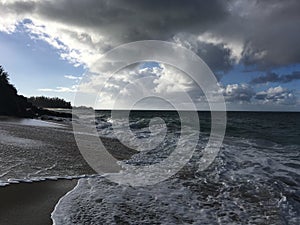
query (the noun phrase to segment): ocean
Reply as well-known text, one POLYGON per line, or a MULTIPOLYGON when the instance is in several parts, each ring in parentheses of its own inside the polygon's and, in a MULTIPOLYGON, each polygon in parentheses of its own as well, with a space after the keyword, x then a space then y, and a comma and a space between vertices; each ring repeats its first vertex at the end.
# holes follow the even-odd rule
MULTIPOLYGON (((199 142, 193 156, 187 165, 175 175, 155 185, 136 187, 128 185, 118 185, 102 177, 81 179, 76 188, 60 200, 52 216, 56 224, 199 224, 300 224, 300 113, 248 112, 228 112, 226 135, 221 150, 212 164, 204 171, 199 171, 197 164, 207 143, 210 132, 211 117, 209 112, 199 112, 200 126, 199 142)), ((167 111, 134 111, 130 113, 129 122, 132 133, 145 144, 152 134, 149 129, 149 123, 152 118, 161 118, 167 126, 167 134, 161 144, 151 150, 142 151, 126 161, 127 164, 143 166, 157 163, 166 158, 175 147, 180 136, 180 118, 177 112, 167 111)), ((113 138, 117 137, 112 126, 113 122, 108 111, 96 111, 96 122, 99 135, 113 138)), ((122 127, 121 117, 117 124, 122 127)), ((123 134, 125 140, 127 135, 123 134)))
MULTIPOLYGON (((211 117, 209 112, 199 112, 200 124, 199 140, 196 149, 188 163, 177 173, 156 184, 144 186, 118 185, 110 180, 105 176, 91 176, 80 173, 78 168, 68 167, 67 176, 81 177, 76 187, 66 195, 60 199, 51 215, 55 225, 68 224, 279 224, 300 225, 300 113, 284 112, 228 112, 226 134, 220 150, 216 158, 206 170, 199 170, 199 163, 209 138, 211 126, 211 117)), ((99 136, 111 138, 122 137, 131 147, 142 143, 144 150, 133 155, 131 159, 122 161, 120 165, 146 166, 156 164, 167 158, 177 146, 181 133, 180 115, 174 111, 131 111, 129 121, 130 128, 136 138, 128 140, 126 133, 121 135, 116 132, 122 132, 122 118, 112 120, 110 111, 96 111, 96 123, 91 117, 86 117, 86 122, 92 126, 96 126, 99 136), (156 131, 167 126, 166 136, 152 149, 148 149, 147 141, 154 138, 160 133, 156 131), (113 123, 118 125, 113 127, 113 123)), ((63 168, 48 167, 41 172, 41 179, 54 176, 63 177, 64 173, 63 168)), ((7 154, 0 157, 3 162, 6 156, 12 163, 12 157, 7 154)), ((179 146, 184 149, 189 143, 188 139, 179 146)), ((0 180, 9 184, 4 174, 0 180)), ((16 171, 14 175, 16 179, 20 178, 16 171)), ((26 172, 26 167, 22 171, 22 177, 26 172)), ((36 175, 34 179, 40 179, 36 175)), ((12 171, 15 166, 11 165, 12 171)))

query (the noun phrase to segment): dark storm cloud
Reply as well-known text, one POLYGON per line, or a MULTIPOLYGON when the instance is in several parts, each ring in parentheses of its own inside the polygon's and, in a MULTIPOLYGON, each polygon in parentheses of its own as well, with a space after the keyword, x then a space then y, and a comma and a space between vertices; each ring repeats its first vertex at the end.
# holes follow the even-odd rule
POLYGON ((233 65, 233 61, 231 58, 231 50, 227 48, 220 44, 219 45, 215 45, 211 44, 201 43, 199 48, 197 52, 196 52, 208 65, 215 73, 221 72, 225 72, 231 69, 233 65))
POLYGON ((295 80, 299 80, 300 78, 300 71, 295 71, 290 74, 284 75, 278 75, 277 73, 271 72, 270 72, 263 76, 258 76, 260 77, 254 78, 251 82, 251 84, 262 84, 270 82, 286 83, 291 82, 295 80))
POLYGON ((185 33, 188 41, 188 35, 197 36, 207 33, 216 38, 221 42, 198 42, 198 49, 193 49, 216 71, 227 71, 232 65, 231 57, 234 50, 241 48, 238 59, 246 65, 254 66, 260 70, 267 70, 273 67, 277 67, 300 63, 300 47, 299 43, 300 37, 300 1, 296 0, 230 0, 226 1, 220 0, 211 0, 207 1, 199 0, 188 1, 176 0, 169 1, 165 0, 71 0, 63 0, 59 1, 13 1, 2 5, 6 12, 15 13, 18 17, 23 16, 30 19, 34 17, 40 19, 69 25, 70 29, 61 32, 74 32, 74 38, 80 39, 84 36, 86 40, 90 40, 88 44, 94 48, 106 50, 120 44, 143 39, 171 40, 180 33, 185 33), (104 37, 103 43, 94 41, 90 32, 95 33, 104 37), (77 34, 73 27, 81 28, 86 31, 77 34))
POLYGON ((222 88, 222 93, 227 101, 230 102, 250 102, 253 97, 255 94, 254 90, 248 85, 246 84, 230 84, 222 88))
POLYGON ((245 34, 245 44, 243 54, 243 62, 247 65, 258 65, 258 69, 264 70, 276 66, 283 66, 298 63, 300 63, 300 46, 298 43, 300 39, 300 1, 296 0, 289 0, 283 1, 279 0, 269 1, 270 0, 264 1, 256 0, 251 12, 247 15, 241 21, 245 23, 245 30, 243 31, 245 34))
POLYGON ((119 39, 123 42, 145 39, 167 39, 182 31, 194 33, 195 32, 203 31, 209 26, 220 22, 226 18, 227 14, 226 6, 223 0, 212 0, 208 1, 196 0, 185 2, 181 0, 174 0, 170 1, 166 0, 112 0, 88 0, 84 1, 80 0, 61 0, 63 1, 16 2, 8 6, 12 9, 20 10, 20 6, 23 5, 23 11, 34 11, 38 14, 45 18, 68 24, 90 28, 99 29, 113 38, 119 39), (30 10, 28 8, 30 5, 30 10))
POLYGON ((218 44, 206 43, 199 40, 195 36, 181 33, 181 34, 175 36, 174 39, 175 42, 193 51, 203 59, 203 60, 213 71, 214 72, 220 76, 222 76, 222 72, 224 72, 229 71, 232 67, 234 63, 231 57, 231 50, 223 45, 224 44, 218 44))
POLYGON ((29 13, 34 11, 36 7, 36 3, 32 1, 26 1, 28 2, 22 1, 18 1, 14 3, 13 6, 14 11, 18 13, 29 13))

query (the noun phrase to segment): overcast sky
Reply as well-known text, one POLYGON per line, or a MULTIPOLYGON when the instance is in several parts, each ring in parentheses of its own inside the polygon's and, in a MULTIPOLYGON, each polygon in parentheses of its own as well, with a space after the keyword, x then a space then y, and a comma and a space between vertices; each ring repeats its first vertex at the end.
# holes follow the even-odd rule
MULTIPOLYGON (((300 110, 300 1, 296 0, 211 0, 207 1, 199 0, 188 1, 176 0, 169 1, 163 0, 36 0, 29 1, 0 0, 0 63, 10 75, 11 81, 23 95, 29 96, 36 95, 59 96, 71 101, 83 76, 95 70, 94 66, 98 56, 115 47, 129 42, 149 39, 169 41, 190 49, 203 59, 218 78, 220 91, 224 96, 229 110, 300 110)), ((151 77, 147 86, 151 92, 170 97, 180 102, 179 90, 186 92, 201 106, 203 100, 201 90, 180 71, 170 66, 159 63, 145 63, 126 68, 121 71, 106 85, 106 89, 101 91, 96 108, 109 108, 117 96, 129 94, 123 87, 144 76, 151 77)), ((86 84, 89 88, 102 81, 101 74, 97 74, 98 78, 92 77, 92 84, 86 84)), ((145 104, 150 106, 152 102, 145 104)))

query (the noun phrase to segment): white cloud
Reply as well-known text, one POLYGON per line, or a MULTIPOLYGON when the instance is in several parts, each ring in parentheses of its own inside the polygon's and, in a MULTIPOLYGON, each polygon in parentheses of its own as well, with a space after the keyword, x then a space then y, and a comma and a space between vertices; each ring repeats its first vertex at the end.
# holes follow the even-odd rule
POLYGON ((58 50, 61 58, 68 61, 76 66, 83 65, 88 67, 93 64, 96 58, 95 55, 99 55, 100 53, 95 47, 90 39, 86 37, 86 30, 75 26, 69 26, 62 23, 58 23, 54 21, 45 21, 41 18, 38 17, 35 19, 31 17, 32 23, 26 23, 24 26, 26 27, 27 31, 32 39, 37 39, 42 40, 46 42, 53 47, 58 50))
POLYGON ((167 94, 171 93, 175 93, 179 91, 183 91, 187 92, 192 90, 192 89, 196 87, 192 79, 188 77, 189 76, 174 67, 163 65, 165 64, 160 64, 159 68, 156 69, 157 73, 157 78, 152 82, 157 85, 156 86, 154 90, 155 92, 159 93, 163 93, 167 94))
POLYGON ((67 93, 73 93, 77 91, 77 85, 73 85, 72 87, 58 87, 54 89, 50 88, 42 88, 38 89, 38 91, 45 92, 49 92, 62 93, 66 92, 67 93))
POLYGON ((262 91, 257 93, 255 98, 259 101, 265 104, 276 104, 291 105, 296 104, 297 100, 295 95, 292 91, 285 89, 280 86, 276 86, 278 87, 272 87, 265 91, 262 91))
MULTIPOLYGON (((181 71, 172 66, 161 64, 151 67, 145 67, 145 63, 140 65, 123 69, 109 78, 105 75, 91 75, 88 80, 83 79, 78 88, 81 93, 94 94, 98 93, 98 106, 103 108, 112 108, 112 107, 116 101, 122 99, 122 107, 126 107, 131 99, 135 97, 146 98, 149 96, 159 96, 163 99, 167 99, 177 104, 185 105, 184 98, 181 93, 189 94, 194 101, 198 101, 197 97, 201 91, 195 84, 194 81, 181 71), (99 88, 103 87, 103 89, 99 88)), ((148 107, 160 108, 164 105, 151 105, 148 101, 147 103, 148 107)))
POLYGON ((81 77, 70 75, 65 75, 64 77, 71 80, 80 80, 83 78, 81 77))
POLYGON ((242 54, 244 45, 244 41, 241 39, 235 40, 235 39, 220 35, 214 34, 210 32, 204 32, 204 33, 199 35, 197 38, 200 42, 217 45, 224 45, 224 47, 231 50, 230 58, 236 62, 234 63, 239 63, 242 57, 242 54))

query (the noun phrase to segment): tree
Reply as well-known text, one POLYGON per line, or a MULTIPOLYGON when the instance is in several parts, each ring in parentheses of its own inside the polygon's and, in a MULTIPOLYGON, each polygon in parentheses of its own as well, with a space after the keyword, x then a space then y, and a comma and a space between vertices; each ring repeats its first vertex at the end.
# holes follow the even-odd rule
POLYGON ((4 83, 8 84, 9 82, 9 80, 7 72, 6 73, 1 65, 0 67, 0 82, 3 83, 4 83))
POLYGON ((27 99, 23 96, 19 96, 16 89, 13 85, 9 83, 9 76, 7 72, 6 73, 1 65, 0 67, 0 115, 4 115, 23 116, 28 116, 31 114, 29 109, 33 106, 31 104, 27 102, 27 99))

